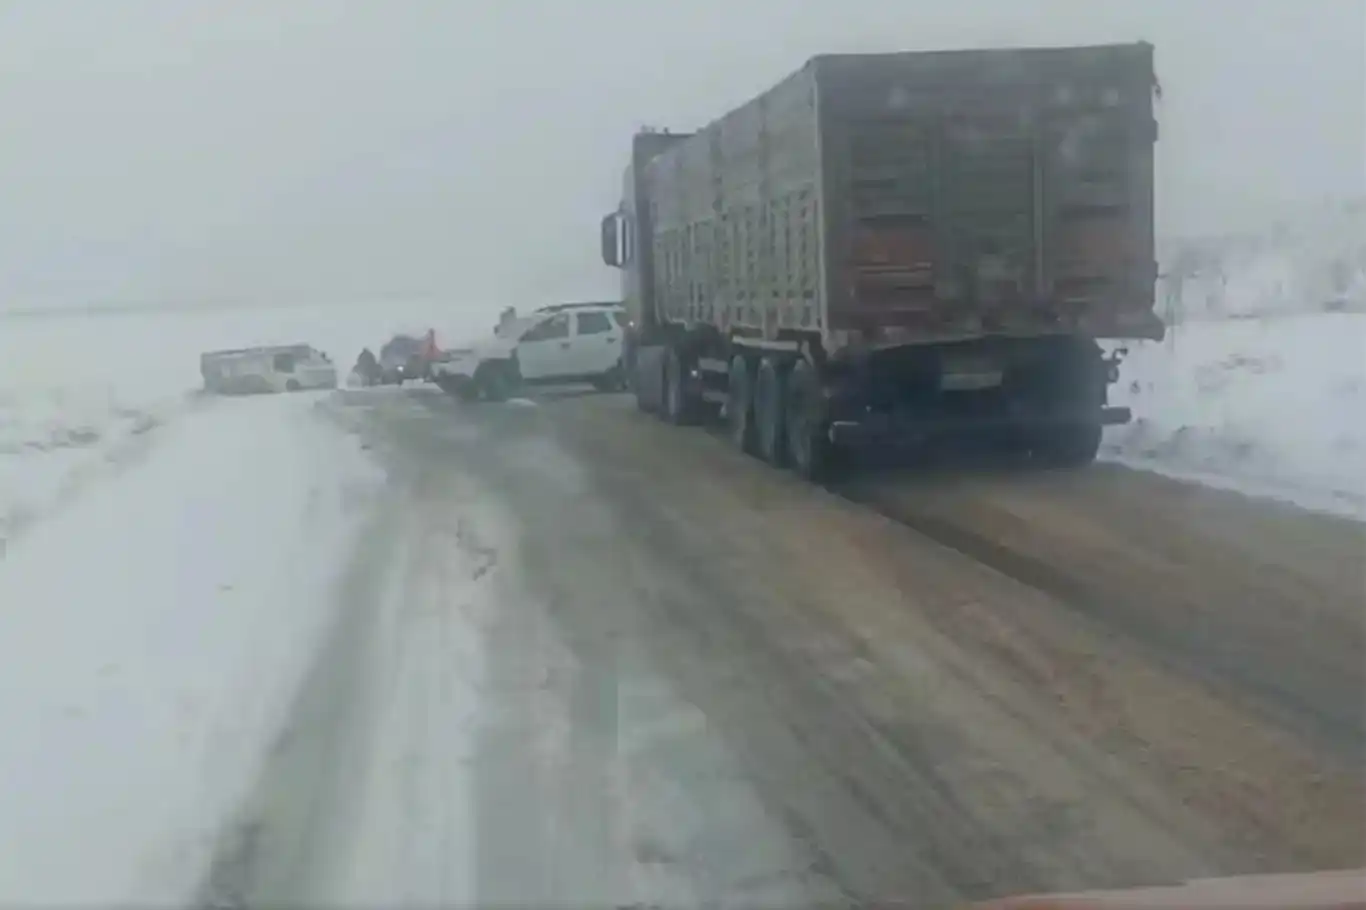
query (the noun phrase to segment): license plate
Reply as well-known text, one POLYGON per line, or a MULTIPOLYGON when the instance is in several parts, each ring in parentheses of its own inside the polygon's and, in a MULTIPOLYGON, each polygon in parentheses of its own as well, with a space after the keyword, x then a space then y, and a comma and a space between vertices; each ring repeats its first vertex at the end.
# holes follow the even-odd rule
POLYGON ((943 360, 940 381, 941 389, 947 391, 968 391, 995 388, 1003 383, 1003 370, 991 360, 983 359, 955 358, 943 360))

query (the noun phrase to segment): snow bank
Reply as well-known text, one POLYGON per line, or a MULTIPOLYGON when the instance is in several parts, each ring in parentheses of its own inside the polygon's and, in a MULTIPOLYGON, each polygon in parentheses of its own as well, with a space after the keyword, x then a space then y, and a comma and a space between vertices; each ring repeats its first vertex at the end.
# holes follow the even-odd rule
POLYGON ((35 527, 0 566, 0 833, 0 903, 14 906, 183 904, 203 875, 220 829, 246 796, 281 725, 330 611, 332 587, 379 476, 354 441, 314 415, 312 395, 221 402, 168 427, 142 463, 117 482, 92 489, 77 503, 35 527))
POLYGON ((482 312, 434 304, 383 307, 352 305, 171 312, 0 312, 0 550, 87 485, 134 460, 145 448, 150 434, 200 406, 199 353, 208 349, 304 341, 329 352, 344 375, 362 346, 379 346, 394 330, 417 324, 475 331, 493 318, 482 312))
POLYGON ((1131 406, 1136 417, 1132 424, 1107 430, 1106 450, 1111 456, 1139 466, 1256 494, 1291 500, 1307 507, 1366 517, 1366 333, 1366 313, 1321 313, 1245 320, 1198 321, 1174 328, 1165 342, 1132 345, 1119 382, 1112 390, 1112 403, 1131 406))
POLYGON ((1106 449, 1110 456, 1149 469, 1352 516, 1366 517, 1366 432, 1360 415, 1366 414, 1366 200, 1346 200, 1283 212, 1279 221, 1263 229, 1164 244, 1158 304, 1171 333, 1163 343, 1134 343, 1110 399, 1134 409, 1134 423, 1107 430, 1106 449))

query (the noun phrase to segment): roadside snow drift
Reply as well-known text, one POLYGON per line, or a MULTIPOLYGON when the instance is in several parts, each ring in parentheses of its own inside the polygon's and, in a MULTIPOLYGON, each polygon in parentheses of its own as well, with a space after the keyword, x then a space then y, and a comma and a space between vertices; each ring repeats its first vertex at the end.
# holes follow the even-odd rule
POLYGON ((164 429, 160 440, 118 483, 100 485, 31 530, 0 565, 0 901, 9 906, 184 904, 199 883, 221 830, 244 798, 276 736, 332 608, 332 588, 379 477, 353 440, 315 416, 313 395, 217 402, 164 429))
POLYGON ((1303 315, 1217 321, 1196 321, 1173 328, 1165 342, 1132 345, 1111 401, 1134 409, 1134 423, 1107 430, 1106 449, 1110 455, 1138 466, 1343 514, 1366 518, 1366 313, 1314 313, 1303 315))

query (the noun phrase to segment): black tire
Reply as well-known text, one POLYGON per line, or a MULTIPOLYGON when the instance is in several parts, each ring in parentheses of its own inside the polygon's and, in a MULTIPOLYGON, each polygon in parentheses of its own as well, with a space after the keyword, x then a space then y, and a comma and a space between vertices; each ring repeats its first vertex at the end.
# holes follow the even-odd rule
POLYGON ((666 422, 676 425, 683 425, 691 422, 694 410, 688 397, 684 361, 676 346, 670 345, 666 352, 664 364, 663 416, 666 422))
POLYGON ((515 384, 510 366, 500 362, 486 362, 476 370, 474 386, 478 397, 490 402, 503 402, 513 395, 515 384))
POLYGON ((1102 437, 1102 426, 1096 423, 1069 425, 1053 428, 1040 434, 1034 446, 1034 456, 1045 465, 1062 468, 1080 468, 1091 464, 1097 457, 1102 437))
POLYGON ((828 436, 829 423, 826 414, 821 379, 814 365, 805 360, 799 360, 792 368, 787 379, 785 416, 788 454, 790 466, 801 477, 816 482, 828 480, 832 472, 833 449, 828 436))
POLYGON ((638 360, 632 364, 630 385, 636 400, 637 409, 644 413, 654 413, 657 409, 655 403, 650 400, 646 390, 650 387, 648 382, 643 382, 640 372, 643 368, 638 360))
POLYGON ((765 356, 760 360, 755 377, 752 410, 756 444, 755 451, 760 458, 778 467, 785 467, 788 460, 788 441, 786 437, 787 375, 786 364, 771 356, 765 356))
POLYGON ((600 392, 610 392, 623 391, 626 386, 622 369, 620 363, 610 370, 592 380, 593 387, 600 392))
POLYGON ((728 376, 726 415, 728 434, 733 445, 742 452, 753 455, 757 449, 757 444, 754 418, 754 381, 747 358, 737 353, 731 360, 728 376))
POLYGON ((288 392, 296 392, 301 390, 301 385, 297 380, 291 379, 287 381, 285 388, 288 392))

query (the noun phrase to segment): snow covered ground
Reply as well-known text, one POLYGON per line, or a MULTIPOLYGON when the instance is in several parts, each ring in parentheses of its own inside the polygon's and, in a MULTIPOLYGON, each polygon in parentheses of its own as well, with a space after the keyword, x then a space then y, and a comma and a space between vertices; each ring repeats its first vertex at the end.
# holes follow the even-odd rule
POLYGON ((1266 230, 1179 244, 1167 251, 1166 273, 1185 271, 1184 279, 1160 288, 1170 335, 1162 343, 1134 343, 1110 400, 1134 409, 1134 423, 1107 430, 1106 454, 1136 466, 1353 517, 1366 518, 1366 298, 1366 202, 1356 200, 1293 213, 1266 230))
POLYGON ((356 529, 382 479, 356 441, 315 412, 325 393, 224 401, 199 395, 198 355, 202 349, 303 340, 330 351, 340 363, 413 322, 445 326, 453 320, 438 308, 301 307, 292 309, 186 313, 0 314, 0 806, 0 902, 18 905, 182 903, 201 880, 217 841, 260 770, 331 612, 337 572, 347 563, 356 529))
POLYGON ((1134 465, 1356 517, 1366 516, 1366 313, 1320 313, 1239 320, 1199 321, 1175 327, 1165 342, 1132 345, 1111 401, 1133 408, 1135 422, 1107 430, 1106 453, 1134 465))
POLYGON ((437 327, 439 338, 480 330, 486 319, 451 307, 429 304, 400 306, 319 306, 189 312, 138 312, 22 314, 0 312, 0 559, 6 546, 93 481, 109 476, 143 452, 151 435, 201 406, 198 358, 202 350, 260 344, 306 342, 330 353, 344 377, 361 346, 379 346, 392 333, 416 325, 437 327))
POLYGON ((92 487, 72 506, 37 523, 0 564, 0 842, 0 900, 9 905, 123 906, 182 903, 203 877, 221 831, 259 773, 332 611, 336 574, 350 552, 359 522, 382 479, 356 441, 311 413, 319 396, 220 401, 172 422, 139 464, 117 482, 92 487))
POLYGON ((1164 318, 1172 322, 1274 315, 1299 315, 1311 312, 1366 312, 1366 198, 1304 207, 1283 212, 1279 220, 1258 229, 1212 237, 1176 239, 1162 244, 1161 256, 1164 278, 1158 290, 1164 318))

